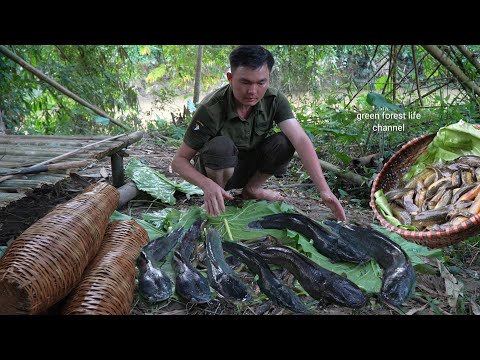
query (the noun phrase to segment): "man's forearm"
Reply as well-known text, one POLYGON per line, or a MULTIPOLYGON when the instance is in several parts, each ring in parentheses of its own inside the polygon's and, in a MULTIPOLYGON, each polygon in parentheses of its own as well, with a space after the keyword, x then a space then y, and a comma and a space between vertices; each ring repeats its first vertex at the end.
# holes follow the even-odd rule
POLYGON ((305 169, 316 186, 319 191, 321 192, 329 190, 329 187, 324 177, 317 154, 310 140, 307 137, 306 141, 301 141, 296 145, 296 150, 300 158, 305 169))

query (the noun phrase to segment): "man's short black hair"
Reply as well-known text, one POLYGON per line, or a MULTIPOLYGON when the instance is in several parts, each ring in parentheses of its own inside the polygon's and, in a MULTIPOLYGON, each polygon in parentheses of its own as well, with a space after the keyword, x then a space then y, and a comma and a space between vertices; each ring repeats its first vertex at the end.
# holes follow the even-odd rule
POLYGON ((240 66, 244 66, 255 70, 260 68, 266 63, 270 73, 272 69, 275 61, 270 51, 259 45, 241 45, 236 48, 231 52, 229 56, 230 64, 231 71, 233 72, 240 66))

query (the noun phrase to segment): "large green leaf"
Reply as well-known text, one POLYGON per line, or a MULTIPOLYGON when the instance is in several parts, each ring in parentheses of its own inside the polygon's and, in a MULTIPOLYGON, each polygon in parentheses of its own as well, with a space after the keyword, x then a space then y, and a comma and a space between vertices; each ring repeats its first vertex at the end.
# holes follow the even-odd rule
POLYGON ((298 245, 298 249, 312 259, 316 263, 324 268, 341 275, 345 276, 368 293, 379 293, 381 286, 381 277, 382 271, 376 262, 371 261, 363 265, 343 262, 333 263, 326 257, 319 253, 313 246, 312 241, 293 231, 289 231, 289 235, 297 239, 298 245))
POLYGON ((174 181, 170 180, 165 176, 159 172, 142 163, 136 159, 132 159, 128 163, 125 169, 126 175, 136 184, 137 188, 146 192, 156 199, 158 199, 164 203, 174 205, 176 201, 174 194, 177 190, 185 193, 189 195, 203 195, 203 192, 200 188, 185 181, 179 184, 174 181))
POLYGON ((407 253, 411 262, 415 269, 419 273, 423 273, 433 275, 437 273, 437 269, 429 264, 430 263, 424 261, 423 257, 434 257, 438 259, 442 264, 445 260, 442 249, 431 249, 414 243, 406 240, 399 235, 387 229, 373 223, 372 227, 376 230, 382 233, 401 246, 403 250, 407 253))
POLYGON ((124 220, 128 220, 132 219, 134 220, 146 230, 150 240, 151 240, 164 234, 166 232, 156 227, 150 223, 144 220, 131 217, 131 216, 123 214, 115 210, 111 216, 109 221, 124 220))
POLYGON ((136 184, 137 188, 146 192, 156 199, 158 199, 162 202, 173 205, 177 202, 174 196, 175 186, 163 175, 147 166, 144 165, 135 159, 130 160, 125 169, 126 175, 136 184))
POLYGON ((157 228, 167 232, 172 230, 178 222, 182 214, 181 214, 180 210, 173 208, 166 208, 159 211, 155 211, 151 213, 143 213, 143 219, 157 228))
POLYGON ((424 153, 418 157, 414 164, 410 168, 403 178, 404 181, 408 181, 417 174, 421 172, 426 166, 453 160, 464 155, 475 155, 480 156, 480 129, 479 125, 467 123, 461 120, 459 122, 440 128, 434 138, 430 143, 424 153))
POLYGON ((374 92, 370 92, 367 96, 366 100, 368 104, 381 108, 386 108, 392 111, 396 111, 403 112, 402 108, 394 104, 388 102, 386 98, 382 95, 374 92))
POLYGON ((186 181, 184 181, 180 183, 175 185, 177 190, 187 194, 188 195, 203 195, 203 190, 196 186, 186 181))
POLYGON ((226 211, 221 215, 214 217, 208 217, 208 223, 216 227, 222 237, 228 240, 229 236, 226 226, 228 226, 233 236, 233 241, 237 241, 258 238, 270 234, 280 239, 288 241, 285 230, 250 230, 246 229, 247 224, 264 216, 277 213, 286 212, 295 212, 294 207, 284 202, 273 202, 249 200, 244 202, 243 206, 240 208, 232 206, 226 206, 226 211))

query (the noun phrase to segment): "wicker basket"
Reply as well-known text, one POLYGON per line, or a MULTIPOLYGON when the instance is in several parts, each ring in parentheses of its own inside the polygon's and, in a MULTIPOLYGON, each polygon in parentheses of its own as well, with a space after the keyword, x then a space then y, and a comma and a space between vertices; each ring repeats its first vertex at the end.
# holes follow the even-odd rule
POLYGON ((65 315, 125 315, 130 312, 134 296, 135 284, 135 261, 139 254, 140 250, 149 240, 146 230, 133 220, 124 220, 110 223, 107 229, 100 248, 96 256, 86 269, 79 284, 68 297, 61 313, 65 315))
POLYGON ((375 192, 381 189, 386 192, 397 187, 400 183, 401 179, 408 171, 410 167, 420 155, 424 152, 435 136, 437 134, 430 134, 422 137, 413 139, 402 147, 395 155, 390 158, 376 178, 372 187, 370 204, 377 218, 383 226, 412 242, 432 248, 440 248, 460 242, 470 237, 480 233, 480 213, 457 225, 440 231, 418 231, 418 232, 401 229, 389 223, 381 214, 378 210, 375 203, 375 192))
POLYGON ((113 186, 103 183, 79 195, 67 202, 59 205, 46 215, 28 228, 18 237, 14 241, 0 260, 0 314, 40 314, 45 312, 53 305, 64 298, 79 282, 85 269, 90 261, 94 258, 99 248, 107 227, 109 218, 118 205, 119 193, 113 186))

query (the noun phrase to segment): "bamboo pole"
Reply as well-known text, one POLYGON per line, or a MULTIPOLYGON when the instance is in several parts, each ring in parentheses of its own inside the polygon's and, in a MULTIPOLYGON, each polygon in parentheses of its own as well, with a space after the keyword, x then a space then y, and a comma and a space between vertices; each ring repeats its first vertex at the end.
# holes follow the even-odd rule
POLYGON ((139 193, 140 192, 136 186, 134 182, 130 181, 117 189, 118 190, 120 195, 119 202, 117 208, 117 210, 121 208, 131 200, 135 198, 139 193))
MULTIPOLYGON (((446 86, 453 81, 453 79, 446 82, 447 83, 442 84, 428 92, 422 95, 421 94, 421 98, 424 98, 437 91, 442 88, 446 86)), ((415 102, 420 99, 416 99, 412 101, 407 105, 409 106, 415 103, 415 102)))
POLYGON ((469 78, 451 59, 449 59, 447 55, 435 45, 422 45, 422 47, 434 57, 438 61, 447 68, 448 71, 450 72, 462 83, 478 96, 480 96, 480 87, 474 83, 474 81, 469 78))
MULTIPOLYGON (((34 165, 34 166, 38 166, 47 164, 52 162, 55 161, 61 160, 86 149, 87 148, 97 145, 104 142, 109 141, 125 136, 125 134, 122 134, 109 138, 90 144, 87 145, 75 150, 53 158, 46 160, 34 165)), ((10 179, 16 175, 9 175, 0 178, 0 182, 10 179)))
POLYGON ((455 45, 460 51, 470 62, 470 63, 474 65, 477 70, 478 73, 480 73, 480 63, 472 53, 467 49, 465 45, 455 45))
MULTIPOLYGON (((332 172, 336 175, 352 182, 360 186, 368 185, 369 179, 360 175, 359 175, 347 170, 342 170, 336 166, 330 163, 320 159, 318 159, 323 170, 331 171, 332 172)), ((299 158, 298 154, 295 152, 294 156, 298 158, 299 158)))
POLYGON ((127 130, 131 131, 131 129, 120 121, 113 118, 100 109, 93 105, 87 102, 78 96, 55 81, 51 79, 44 74, 40 71, 29 64, 21 58, 9 50, 3 45, 0 45, 0 52, 24 68, 29 71, 42 80, 46 82, 64 94, 81 104, 90 109, 95 113, 103 117, 107 118, 114 123, 119 126, 127 130))
POLYGON ((83 160, 79 161, 72 161, 53 164, 47 165, 42 165, 23 168, 15 169, 11 170, 7 173, 0 174, 5 176, 9 175, 26 174, 30 174, 43 172, 55 170, 64 170, 72 168, 77 168, 89 165, 91 162, 91 160, 83 160))
POLYGON ((40 165, 44 165, 55 161, 61 160, 79 152, 80 152, 90 147, 95 146, 99 144, 119 138, 124 136, 127 134, 122 134, 93 143, 84 146, 78 149, 50 159, 37 164, 36 165, 36 166, 40 165))
POLYGON ((423 106, 423 100, 421 94, 419 82, 419 76, 416 58, 416 54, 415 47, 414 45, 411 45, 412 56, 413 58, 413 63, 415 71, 415 79, 417 92, 419 101, 420 101, 420 105, 423 106))
POLYGON ((368 179, 364 177, 347 170, 342 170, 334 165, 323 160, 319 160, 320 164, 323 169, 333 172, 336 175, 352 182, 360 186, 362 186, 368 184, 368 179))

